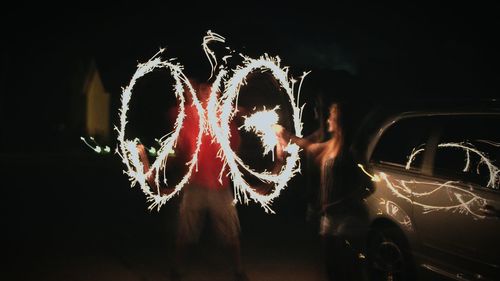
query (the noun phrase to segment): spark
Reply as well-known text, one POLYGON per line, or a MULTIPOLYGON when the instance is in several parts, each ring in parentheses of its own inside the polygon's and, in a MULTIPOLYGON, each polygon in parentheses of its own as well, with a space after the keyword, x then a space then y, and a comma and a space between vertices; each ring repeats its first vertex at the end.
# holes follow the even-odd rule
POLYGON ((256 112, 250 116, 244 116, 245 120, 243 126, 247 132, 253 131, 260 138, 264 147, 264 155, 266 155, 274 149, 278 143, 278 140, 272 126, 278 123, 279 117, 276 111, 280 106, 276 106, 273 110, 266 110, 264 106, 264 110, 256 112))

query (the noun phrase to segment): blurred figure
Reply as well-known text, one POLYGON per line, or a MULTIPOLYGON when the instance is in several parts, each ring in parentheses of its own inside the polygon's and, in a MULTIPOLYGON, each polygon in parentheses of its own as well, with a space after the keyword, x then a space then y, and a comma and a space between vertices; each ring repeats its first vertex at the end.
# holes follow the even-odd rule
POLYGON ((329 280, 358 280, 362 278, 354 267, 356 256, 350 247, 347 239, 352 236, 349 232, 362 226, 362 215, 358 215, 353 211, 356 200, 356 191, 346 188, 353 185, 347 182, 355 178, 356 170, 348 149, 345 126, 345 122, 341 103, 332 103, 329 107, 329 113, 326 123, 326 130, 330 137, 322 142, 317 134, 303 138, 293 135, 280 125, 275 125, 275 130, 282 146, 286 146, 290 142, 299 145, 319 168, 320 172, 320 183, 318 193, 319 215, 320 219, 319 226, 319 233, 322 238, 327 275, 329 280))
MULTIPOLYGON (((231 256, 235 281, 244 281, 248 280, 241 261, 240 232, 240 224, 236 208, 233 202, 233 195, 227 169, 224 165, 223 161, 218 154, 220 146, 213 138, 207 129, 203 127, 202 143, 199 151, 197 164, 187 185, 183 188, 178 217, 178 229, 175 248, 176 252, 170 275, 170 280, 182 280, 186 251, 189 245, 198 242, 201 234, 208 218, 217 237, 227 248, 231 256)), ((196 141, 199 130, 199 114, 191 99, 190 94, 186 94, 186 115, 175 150, 180 159, 188 161, 191 157, 196 148, 196 141)), ((206 114, 206 108, 211 90, 210 85, 202 83, 198 85, 191 79, 191 83, 197 92, 206 114)), ((240 142, 238 130, 236 124, 230 124, 231 130, 231 137, 230 141, 232 149, 236 151, 240 142)), ((141 154, 145 155, 144 148, 139 147, 141 154)), ((144 161, 147 168, 147 157, 141 157, 144 161)), ((178 114, 178 109, 174 109, 171 114, 178 114)))

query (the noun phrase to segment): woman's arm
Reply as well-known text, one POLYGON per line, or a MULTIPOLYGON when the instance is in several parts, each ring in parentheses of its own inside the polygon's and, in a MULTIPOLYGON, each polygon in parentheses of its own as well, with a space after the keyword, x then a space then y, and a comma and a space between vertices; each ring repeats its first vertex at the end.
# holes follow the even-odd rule
POLYGON ((294 135, 287 131, 283 126, 279 125, 274 125, 274 129, 277 136, 279 140, 281 146, 285 146, 291 142, 296 144, 308 153, 315 155, 321 152, 325 145, 324 143, 314 142, 306 138, 302 138, 294 135))

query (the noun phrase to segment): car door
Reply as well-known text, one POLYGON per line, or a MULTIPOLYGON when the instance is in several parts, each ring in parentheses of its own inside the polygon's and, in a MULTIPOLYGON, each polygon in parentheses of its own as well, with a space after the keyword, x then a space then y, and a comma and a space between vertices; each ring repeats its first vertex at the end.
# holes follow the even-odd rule
MULTIPOLYGON (((413 204, 412 192, 406 186, 422 176, 424 159, 426 154, 434 149, 428 147, 429 139, 435 123, 435 118, 427 116, 419 116, 407 115, 392 121, 387 127, 380 130, 381 134, 377 141, 370 159, 372 173, 380 179, 374 181, 375 188, 374 193, 370 198, 373 202, 370 204, 377 207, 372 208, 378 215, 389 219, 395 223, 405 232, 406 238, 412 244, 414 235, 412 214, 413 204), (413 149, 423 152, 413 156, 410 162, 410 157, 413 149)), ((409 245, 414 249, 413 245, 409 245)))
POLYGON ((442 130, 432 160, 432 175, 420 179, 419 185, 413 189, 414 207, 414 215, 418 233, 427 253, 443 271, 468 279, 500 280, 500 181, 499 164, 500 138, 498 130, 500 114, 455 114, 441 117, 440 123, 442 130))

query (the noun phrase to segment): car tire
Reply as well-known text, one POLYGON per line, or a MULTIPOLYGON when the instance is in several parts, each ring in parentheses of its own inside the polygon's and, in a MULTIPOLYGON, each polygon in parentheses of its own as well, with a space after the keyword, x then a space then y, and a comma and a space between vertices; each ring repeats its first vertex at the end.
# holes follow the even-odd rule
POLYGON ((415 266, 404 235, 398 228, 393 227, 376 228, 370 232, 368 243, 368 273, 370 276, 370 280, 379 281, 412 281, 416 280, 415 272, 415 266))

